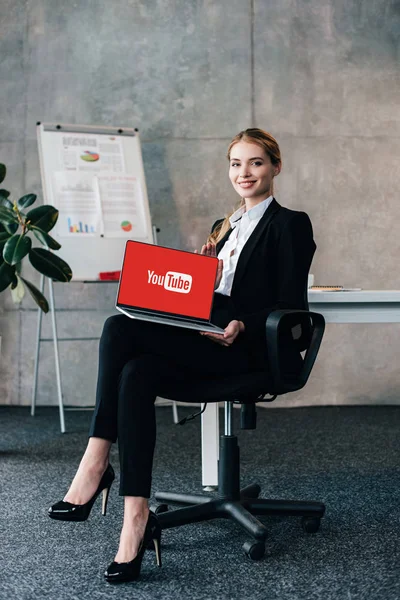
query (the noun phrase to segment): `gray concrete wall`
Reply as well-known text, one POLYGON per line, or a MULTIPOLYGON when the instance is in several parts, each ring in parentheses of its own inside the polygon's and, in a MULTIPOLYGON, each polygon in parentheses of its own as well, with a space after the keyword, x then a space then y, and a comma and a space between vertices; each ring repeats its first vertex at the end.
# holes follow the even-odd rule
MULTIPOLYGON (((0 119, 1 123, 0 160, 10 168, 5 186, 16 194, 41 190, 35 134, 35 121, 134 126, 140 128, 152 219, 161 228, 160 243, 186 249, 200 247, 213 220, 227 212, 236 199, 228 181, 225 154, 230 138, 243 127, 258 126, 269 130, 281 144, 284 166, 276 187, 276 197, 283 205, 308 211, 313 222, 318 249, 312 268, 317 283, 330 282, 373 289, 399 289, 400 223, 399 183, 400 132, 399 5, 395 0, 218 0, 117 0, 107 3, 97 0, 66 3, 59 0, 2 0, 0 28, 0 119)), ((329 325, 311 381, 303 392, 280 400, 281 404, 399 403, 400 378, 397 367, 400 350, 400 325, 329 325)), ((6 292, 0 295, 0 330, 3 340, 0 368, 0 403, 29 404, 32 385, 36 312, 29 298, 17 309, 6 292)), ((116 289, 111 283, 101 288, 75 283, 55 287, 60 335, 99 335, 104 317, 111 313, 116 289)), ((63 342, 60 348, 66 404, 93 404, 97 342, 63 342)), ((39 404, 57 403, 52 346, 44 343, 40 364, 39 404)), ((50 331, 50 317, 45 317, 45 330, 50 331)))

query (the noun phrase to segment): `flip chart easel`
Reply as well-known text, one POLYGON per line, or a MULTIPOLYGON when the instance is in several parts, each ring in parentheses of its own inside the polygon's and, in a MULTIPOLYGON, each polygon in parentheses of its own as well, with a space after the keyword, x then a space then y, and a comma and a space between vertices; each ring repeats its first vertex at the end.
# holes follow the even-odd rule
MULTIPOLYGON (((72 281, 84 281, 88 283, 100 283, 99 272, 120 270, 126 239, 133 239, 150 243, 157 243, 156 228, 151 222, 138 129, 36 123, 44 203, 54 205, 59 211, 59 219, 51 235, 62 244, 62 257, 71 266, 73 273, 72 281)), ((31 410, 31 416, 35 415, 40 349, 42 341, 54 341, 55 366, 61 433, 66 432, 58 342, 64 341, 79 341, 100 339, 91 337, 79 337, 59 338, 57 333, 56 312, 54 298, 53 281, 47 277, 49 292, 49 305, 52 322, 52 338, 41 338, 43 312, 38 308, 38 317, 31 410)), ((172 402, 173 418, 177 424, 178 418, 176 403, 172 402)), ((44 292, 45 278, 42 274, 39 289, 44 292)))

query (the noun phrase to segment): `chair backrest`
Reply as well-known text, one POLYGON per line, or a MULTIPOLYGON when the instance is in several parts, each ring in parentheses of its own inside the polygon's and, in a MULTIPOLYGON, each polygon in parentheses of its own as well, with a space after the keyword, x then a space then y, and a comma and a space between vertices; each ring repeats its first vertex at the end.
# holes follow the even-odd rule
POLYGON ((269 360, 270 373, 272 380, 272 389, 268 391, 273 395, 278 395, 301 389, 306 384, 317 356, 325 329, 325 320, 321 314, 308 311, 290 310, 279 310, 271 313, 267 320, 266 327, 267 349, 269 360), (288 361, 287 357, 294 357, 296 351, 298 354, 295 361, 288 361), (305 355, 302 359, 298 350, 305 351, 305 355))
MULTIPOLYGON (((294 327, 293 336, 294 342, 298 351, 302 352, 306 350, 309 346, 311 340, 312 332, 312 324, 306 320, 302 323, 294 327)), ((303 299, 304 305, 304 310, 309 310, 308 295, 308 280, 305 286, 303 299)))
MULTIPOLYGON (((267 344, 271 383, 267 392, 273 397, 269 401, 275 400, 276 396, 301 389, 306 384, 317 356, 325 329, 325 320, 321 314, 307 311, 281 310, 270 314, 266 322, 267 344), (282 353, 282 346, 291 344, 293 351, 298 353, 305 350, 304 358, 299 358, 299 369, 294 373, 288 373, 285 369, 285 359, 288 354, 282 353)), ((246 402, 241 402, 241 429, 255 429, 257 416, 256 409, 256 401, 265 401, 264 397, 256 399, 250 399, 246 402)))

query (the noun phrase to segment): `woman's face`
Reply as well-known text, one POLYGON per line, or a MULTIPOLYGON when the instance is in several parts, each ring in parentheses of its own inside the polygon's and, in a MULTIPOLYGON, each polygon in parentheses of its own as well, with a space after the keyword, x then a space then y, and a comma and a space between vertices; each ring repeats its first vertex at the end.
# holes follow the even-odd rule
POLYGON ((243 198, 248 201, 245 205, 254 205, 264 200, 270 195, 271 185, 274 176, 280 172, 280 165, 272 165, 270 158, 262 147, 256 144, 241 141, 235 144, 232 148, 230 154, 230 160, 229 177, 236 192, 243 198))

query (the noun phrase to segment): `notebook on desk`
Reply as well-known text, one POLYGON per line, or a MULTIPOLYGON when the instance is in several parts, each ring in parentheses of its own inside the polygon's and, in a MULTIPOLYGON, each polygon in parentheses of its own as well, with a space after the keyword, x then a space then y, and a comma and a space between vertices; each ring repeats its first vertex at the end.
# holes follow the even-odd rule
POLYGON ((126 244, 116 303, 116 308, 128 317, 181 327, 223 334, 224 330, 210 322, 214 292, 218 263, 217 258, 140 242, 128 240, 126 244))
POLYGON ((342 286, 338 285, 324 286, 314 286, 314 285, 309 288, 310 291, 332 292, 343 291, 341 292, 348 291, 346 292, 356 291, 360 291, 363 289, 361 288, 349 288, 342 286))

